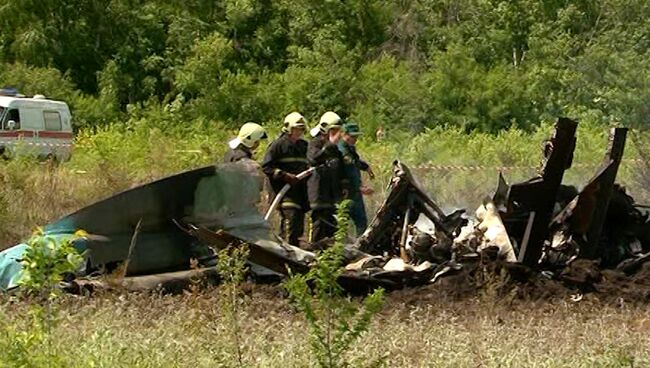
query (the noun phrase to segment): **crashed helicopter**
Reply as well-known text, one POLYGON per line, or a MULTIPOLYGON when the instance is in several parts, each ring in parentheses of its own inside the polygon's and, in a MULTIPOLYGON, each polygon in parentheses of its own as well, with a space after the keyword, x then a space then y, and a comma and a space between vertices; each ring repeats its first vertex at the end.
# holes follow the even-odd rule
MULTIPOLYGON (((487 257, 507 265, 515 265, 533 270, 558 273, 577 259, 598 259, 602 266, 633 272, 650 258, 650 223, 647 215, 615 181, 624 149, 627 129, 615 128, 610 131, 608 148, 601 166, 580 192, 562 184, 564 172, 571 167, 578 123, 567 118, 559 118, 550 139, 545 142, 543 162, 538 175, 526 181, 509 185, 500 173, 495 194, 485 199, 472 217, 463 209, 446 214, 426 192, 404 163, 395 160, 387 196, 367 229, 355 242, 345 245, 344 270, 338 282, 350 292, 363 292, 380 286, 389 289, 429 284, 487 257)), ((214 268, 217 251, 232 246, 248 244, 250 271, 260 278, 307 272, 317 259, 317 254, 288 244, 274 234, 259 208, 263 176, 254 162, 240 162, 196 169, 162 179, 121 193, 84 208, 44 227, 44 235, 56 238, 70 236, 81 228, 89 235, 74 241, 74 246, 84 254, 85 262, 71 284, 78 288, 101 286, 103 277, 122 265, 126 265, 122 287, 133 290, 146 290, 170 286, 183 288, 197 272, 207 277, 217 277, 214 268)), ((18 288, 21 275, 21 257, 28 245, 20 244, 0 252, 0 290, 9 291, 18 288)))

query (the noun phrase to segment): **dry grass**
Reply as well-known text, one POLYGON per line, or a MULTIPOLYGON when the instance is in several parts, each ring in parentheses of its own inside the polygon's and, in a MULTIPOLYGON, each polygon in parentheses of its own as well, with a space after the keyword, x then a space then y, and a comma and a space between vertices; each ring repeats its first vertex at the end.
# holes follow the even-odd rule
POLYGON ((25 239, 37 226, 41 226, 103 198, 132 187, 137 181, 124 172, 112 167, 108 168, 101 164, 87 170, 82 171, 67 167, 56 167, 27 160, 16 160, 0 163, 0 250, 25 239))
MULTIPOLYGON (((373 323, 370 331, 356 345, 350 357, 358 365, 381 358, 388 367, 650 367, 650 310, 642 305, 613 305, 588 297, 576 304, 564 298, 541 302, 505 302, 489 292, 461 300, 451 300, 434 294, 413 298, 400 293, 392 293, 384 310, 373 323)), ((66 367, 200 367, 233 366, 234 358, 228 327, 218 306, 218 290, 211 289, 190 295, 162 296, 143 294, 110 294, 85 297, 66 296, 60 303, 62 321, 53 333, 54 352, 63 359, 66 367)), ((55 168, 19 160, 0 163, 0 249, 24 239, 33 229, 106 196, 169 173, 173 168, 148 172, 132 172, 128 162, 89 160, 92 164, 74 163, 55 168)), ((303 367, 314 364, 308 350, 306 325, 302 316, 294 312, 278 287, 247 286, 246 302, 241 312, 244 357, 246 366, 273 367, 303 367)), ((419 171, 415 173, 444 207, 470 206, 491 191, 497 179, 494 168, 480 171, 419 171)), ((0 295, 0 346, 6 345, 3 322, 24 330, 28 320, 29 305, 0 295)), ((389 162, 396 154, 391 146, 378 145, 366 148, 381 177, 374 184, 379 191, 368 207, 373 208, 383 197, 381 190, 389 176, 389 162)), ((621 178, 646 201, 649 197, 646 185, 635 186, 631 166, 623 166, 621 178)), ((593 171, 589 168, 569 175, 568 180, 577 184, 586 182, 593 171)), ((527 169, 508 175, 513 180, 526 178, 532 173, 527 169)), ((165 161, 165 157, 143 160, 149 162, 165 161)), ((410 293, 432 293, 425 288, 410 293)), ((43 347, 38 345, 32 353, 37 354, 43 347)), ((441 156, 439 163, 452 162, 441 156)), ((419 163, 434 160, 424 157, 419 163)), ((8 364, 0 359, 0 368, 8 364)))
MULTIPOLYGON (((386 367, 641 367, 650 365, 650 310, 644 307, 604 305, 596 300, 587 300, 577 303, 561 300, 541 304, 523 302, 486 309, 481 299, 447 300, 424 304, 404 304, 399 293, 389 295, 388 303, 369 331, 356 345, 350 356, 357 365, 382 358, 386 367)), ((55 352, 71 367, 201 367, 232 366, 234 361, 226 325, 218 308, 218 290, 211 289, 199 295, 163 296, 140 294, 114 294, 92 297, 66 297, 61 306, 64 318, 54 332, 55 352)), ((245 366, 268 367, 304 367, 313 364, 307 345, 306 324, 300 315, 295 313, 276 287, 254 285, 247 288, 246 302, 241 312, 245 366)), ((13 324, 21 324, 25 320, 27 305, 0 299, 0 312, 11 318, 13 324)))

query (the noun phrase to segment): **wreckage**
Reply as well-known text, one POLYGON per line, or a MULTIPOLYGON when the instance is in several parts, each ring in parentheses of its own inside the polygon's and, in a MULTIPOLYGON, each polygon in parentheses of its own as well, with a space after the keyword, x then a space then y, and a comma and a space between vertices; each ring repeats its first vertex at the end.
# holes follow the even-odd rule
MULTIPOLYGON (((486 259, 557 274, 577 259, 598 259, 601 265, 632 272, 650 257, 650 227, 647 216, 615 181, 625 144, 626 130, 619 127, 611 131, 609 145, 603 164, 580 192, 561 184, 564 172, 571 167, 576 138, 577 122, 562 118, 557 121, 553 136, 545 142, 543 162, 539 175, 524 182, 508 185, 501 174, 494 195, 486 198, 472 217, 460 209, 448 214, 426 193, 405 164, 395 161, 388 194, 367 229, 354 243, 345 245, 344 271, 339 280, 340 284, 349 291, 362 292, 379 286, 390 289, 429 284, 486 259)), ((257 277, 281 277, 290 273, 305 273, 317 260, 317 253, 289 245, 276 236, 260 211, 263 177, 256 163, 250 161, 199 168, 129 190, 89 206, 46 226, 45 236, 66 237, 82 229, 89 235, 74 241, 75 247, 84 254, 85 264, 75 277, 74 285, 101 285, 104 276, 126 264, 121 286, 131 289, 151 289, 171 284, 182 287, 198 272, 206 276, 217 276, 213 266, 219 249, 248 244, 251 272, 257 277)), ((0 252, 0 289, 15 290, 21 275, 20 259, 27 246, 22 244, 0 252)))

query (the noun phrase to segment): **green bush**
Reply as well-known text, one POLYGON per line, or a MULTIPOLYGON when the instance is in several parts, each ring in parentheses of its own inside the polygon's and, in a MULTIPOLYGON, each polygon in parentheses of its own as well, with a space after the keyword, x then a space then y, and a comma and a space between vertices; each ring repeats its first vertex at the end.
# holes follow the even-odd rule
POLYGON ((76 88, 69 78, 55 68, 50 68, 36 67, 21 63, 0 63, 0 85, 15 87, 21 94, 29 95, 42 94, 49 98, 58 99, 67 99, 76 95, 76 88))
POLYGON ((406 62, 401 62, 392 57, 386 56, 376 61, 363 65, 360 69, 350 93, 356 103, 353 107, 352 115, 364 128, 368 132, 376 131, 380 127, 389 132, 402 131, 418 132, 435 123, 435 118, 432 114, 431 107, 422 103, 422 99, 426 99, 428 94, 426 87, 416 72, 416 65, 406 62))
POLYGON ((27 241, 27 247, 21 261, 22 269, 22 276, 20 280, 21 291, 29 295, 35 295, 42 303, 48 303, 59 295, 59 284, 66 274, 74 274, 84 261, 71 242, 85 235, 81 230, 73 236, 59 239, 42 234, 40 229, 27 241))
POLYGON ((160 108, 182 99, 185 120, 218 120, 233 128, 248 120, 263 122, 277 121, 291 110, 301 110, 311 121, 328 109, 352 116, 372 130, 379 126, 413 133, 440 126, 460 126, 465 130, 495 133, 513 126, 528 130, 560 115, 639 127, 650 125, 646 101, 649 94, 646 25, 650 8, 644 1, 512 1, 467 1, 450 4, 433 1, 391 3, 380 0, 352 0, 342 3, 313 0, 262 2, 236 0, 212 3, 188 3, 145 0, 136 7, 124 0, 115 0, 106 8, 96 1, 73 0, 64 4, 49 0, 35 8, 30 2, 12 2, 0 10, 0 85, 16 85, 28 93, 41 93, 70 102, 78 127, 118 124, 130 120, 129 106, 158 104, 160 108))
POLYGON ((14 323, 8 321, 4 315, 0 314, 0 367, 67 367, 70 363, 53 348, 53 341, 57 338, 52 334, 59 321, 59 310, 55 302, 60 293, 60 284, 66 274, 75 273, 83 262, 83 257, 76 251, 71 241, 85 234, 79 231, 74 237, 59 239, 43 235, 39 230, 27 242, 27 247, 22 260, 23 275, 20 281, 20 292, 25 296, 33 298, 29 310, 29 317, 14 323))

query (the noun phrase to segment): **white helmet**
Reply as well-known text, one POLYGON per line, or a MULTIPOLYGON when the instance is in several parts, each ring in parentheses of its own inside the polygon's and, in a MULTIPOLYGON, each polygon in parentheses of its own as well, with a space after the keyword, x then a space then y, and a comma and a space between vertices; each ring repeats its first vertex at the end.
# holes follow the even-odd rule
POLYGON ((282 131, 286 132, 290 132, 292 128, 305 128, 306 124, 305 125, 305 120, 303 115, 297 112, 292 112, 285 117, 283 125, 282 131))
POLYGON ((229 142, 229 148, 235 149, 241 144, 249 148, 251 148, 258 142, 263 139, 267 139, 267 134, 264 128, 260 125, 252 122, 248 122, 243 125, 240 129, 237 137, 229 142))
POLYGON ((342 125, 342 120, 339 115, 332 111, 328 111, 322 115, 318 124, 316 127, 312 128, 310 132, 313 137, 315 137, 320 133, 325 133, 329 131, 329 129, 336 127, 340 128, 342 125))

